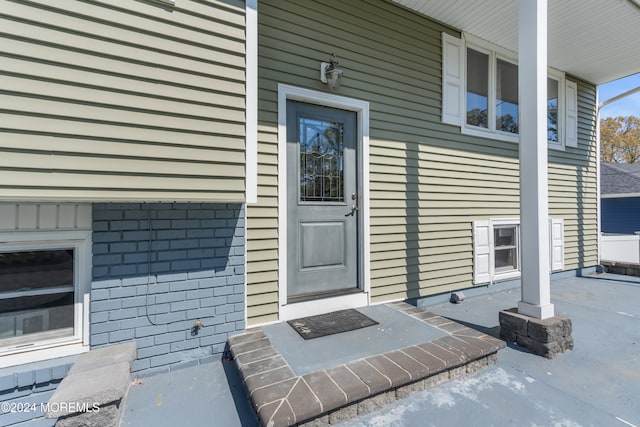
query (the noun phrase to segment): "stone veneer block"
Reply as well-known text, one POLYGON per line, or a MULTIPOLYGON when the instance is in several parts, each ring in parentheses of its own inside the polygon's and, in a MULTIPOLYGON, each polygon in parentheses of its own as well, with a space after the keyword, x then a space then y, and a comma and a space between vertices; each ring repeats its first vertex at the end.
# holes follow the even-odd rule
POLYGON ((330 424, 329 419, 329 414, 326 414, 322 416, 311 420, 306 422, 299 423, 297 427, 324 427, 330 424))
POLYGON ((349 420, 357 416, 357 404, 352 404, 336 410, 329 413, 329 424, 338 424, 349 420))
POLYGON ((573 349, 574 343, 571 335, 572 329, 571 320, 565 317, 557 316, 542 320, 533 318, 519 314, 515 308, 507 310, 503 310, 499 314, 500 328, 500 336, 510 341, 514 341, 526 348, 535 354, 548 358, 552 358, 565 351, 573 349))
POLYGON ((560 316, 556 316, 551 318, 542 320, 538 319, 529 319, 527 326, 527 336, 528 336, 539 341, 546 342, 558 341, 564 337, 571 335, 572 329, 571 320, 565 317, 560 316))
POLYGON ((466 365, 466 372, 468 375, 473 374, 484 368, 489 365, 489 360, 486 356, 482 358, 471 362, 466 365))
POLYGON ((528 349, 535 354, 548 358, 552 358, 556 355, 573 348, 573 339, 571 338, 547 342, 543 342, 527 337, 518 336, 517 343, 522 346, 528 349))
POLYGON ((445 382, 449 380, 450 378, 448 370, 437 374, 429 377, 424 380, 424 385, 425 389, 432 387, 445 382))
POLYGON ((405 385, 397 388, 396 391, 396 399, 401 399, 406 397, 413 393, 424 390, 425 386, 425 380, 423 379, 405 385))
POLYGON ((517 312, 517 308, 512 308, 512 309, 500 311, 499 313, 500 335, 503 339, 503 330, 516 334, 526 336, 527 332, 527 327, 528 317, 520 314, 517 312))
POLYGON ((466 366, 462 365, 451 369, 448 371, 450 380, 461 377, 465 375, 466 373, 466 366))
POLYGON ((391 390, 376 395, 358 402, 357 407, 358 415, 362 415, 376 410, 380 409, 385 406, 388 405, 396 400, 395 391, 391 390))

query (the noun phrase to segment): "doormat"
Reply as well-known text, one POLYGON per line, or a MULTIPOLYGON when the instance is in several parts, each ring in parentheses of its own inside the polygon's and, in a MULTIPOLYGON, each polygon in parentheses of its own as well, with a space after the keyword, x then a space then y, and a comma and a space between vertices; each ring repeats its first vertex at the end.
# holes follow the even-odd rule
POLYGON ((316 338, 340 333, 376 325, 379 323, 354 309, 348 309, 324 314, 291 320, 287 322, 303 339, 308 340, 316 338))

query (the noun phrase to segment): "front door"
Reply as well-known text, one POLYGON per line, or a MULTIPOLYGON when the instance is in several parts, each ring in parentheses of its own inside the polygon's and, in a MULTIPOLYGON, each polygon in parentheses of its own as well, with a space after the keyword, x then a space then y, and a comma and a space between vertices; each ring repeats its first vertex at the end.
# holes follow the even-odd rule
POLYGON ((293 302, 359 291, 358 276, 358 229, 357 136, 357 114, 353 112, 288 100, 287 105, 287 268, 287 301, 293 302))

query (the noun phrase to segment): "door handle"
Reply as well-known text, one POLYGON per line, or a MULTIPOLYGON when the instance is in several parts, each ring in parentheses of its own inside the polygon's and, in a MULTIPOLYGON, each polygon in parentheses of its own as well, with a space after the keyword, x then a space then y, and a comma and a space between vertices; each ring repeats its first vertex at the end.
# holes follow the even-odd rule
POLYGON ((354 204, 351 208, 351 211, 344 216, 354 216, 354 215, 359 209, 359 207, 358 206, 354 204))

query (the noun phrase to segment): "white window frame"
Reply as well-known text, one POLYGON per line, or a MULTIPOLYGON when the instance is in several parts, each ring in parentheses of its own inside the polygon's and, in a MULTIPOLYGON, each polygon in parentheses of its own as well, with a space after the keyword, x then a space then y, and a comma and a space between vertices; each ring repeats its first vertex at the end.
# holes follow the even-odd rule
POLYGON ((521 260, 520 229, 519 220, 496 220, 492 222, 492 238, 494 242, 492 250, 493 274, 494 280, 500 280, 513 277, 516 277, 520 275, 521 260), (506 248, 502 246, 498 247, 495 244, 495 230, 498 228, 515 228, 514 245, 516 250, 515 269, 499 271, 496 270, 495 263, 496 249, 502 249, 506 248))
MULTIPOLYGON (((496 218, 494 219, 473 221, 473 243, 474 251, 473 284, 484 284, 499 281, 518 278, 521 276, 521 255, 520 218, 496 218), (517 261, 518 269, 501 272, 496 272, 495 261, 494 228, 505 226, 516 226, 517 254, 517 261)), ((550 266, 551 272, 564 270, 564 220, 560 218, 549 218, 550 246, 550 266)))
MULTIPOLYGON (((462 39, 443 33, 442 37, 443 49, 443 89, 442 122, 459 126, 463 134, 498 140, 519 143, 519 134, 513 134, 496 129, 496 80, 497 58, 518 65, 517 54, 469 34, 464 34, 462 39), (489 55, 488 110, 488 129, 467 124, 467 48, 489 55)), ((577 86, 575 82, 567 80, 564 72, 549 67, 547 77, 558 81, 558 141, 548 141, 548 148, 558 150, 565 150, 565 147, 577 147, 577 86)))
POLYGON ((565 150, 566 118, 566 92, 565 88, 567 83, 566 81, 565 74, 557 70, 549 68, 548 73, 548 79, 552 79, 558 81, 558 125, 557 123, 558 131, 558 141, 554 141, 548 140, 548 144, 549 148, 559 150, 565 150))
POLYGON ((28 345, 3 346, 0 340, 0 368, 82 353, 89 350, 89 293, 91 277, 91 232, 86 230, 57 230, 53 231, 12 231, 0 232, 0 252, 11 252, 37 250, 74 249, 74 323, 73 332, 71 336, 41 340, 28 345))
POLYGON ((463 79, 462 80, 464 87, 463 92, 462 119, 463 121, 461 129, 462 133, 477 136, 514 142, 519 142, 519 134, 515 134, 498 130, 496 128, 497 70, 497 60, 499 59, 518 66, 517 56, 509 51, 467 34, 464 39, 463 53, 464 57, 463 79), (467 72, 466 68, 467 62, 467 49, 471 49, 489 56, 488 85, 488 110, 487 114, 488 128, 481 127, 467 124, 467 72))
POLYGON ((491 276, 491 281, 500 281, 520 277, 521 273, 520 271, 521 265, 521 241, 519 237, 520 233, 520 222, 519 218, 509 218, 505 219, 494 219, 490 220, 490 234, 491 254, 490 258, 491 276), (512 226, 516 228, 516 243, 517 269, 505 271, 497 272, 495 266, 495 253, 494 232, 495 228, 504 227, 510 227, 512 226))

